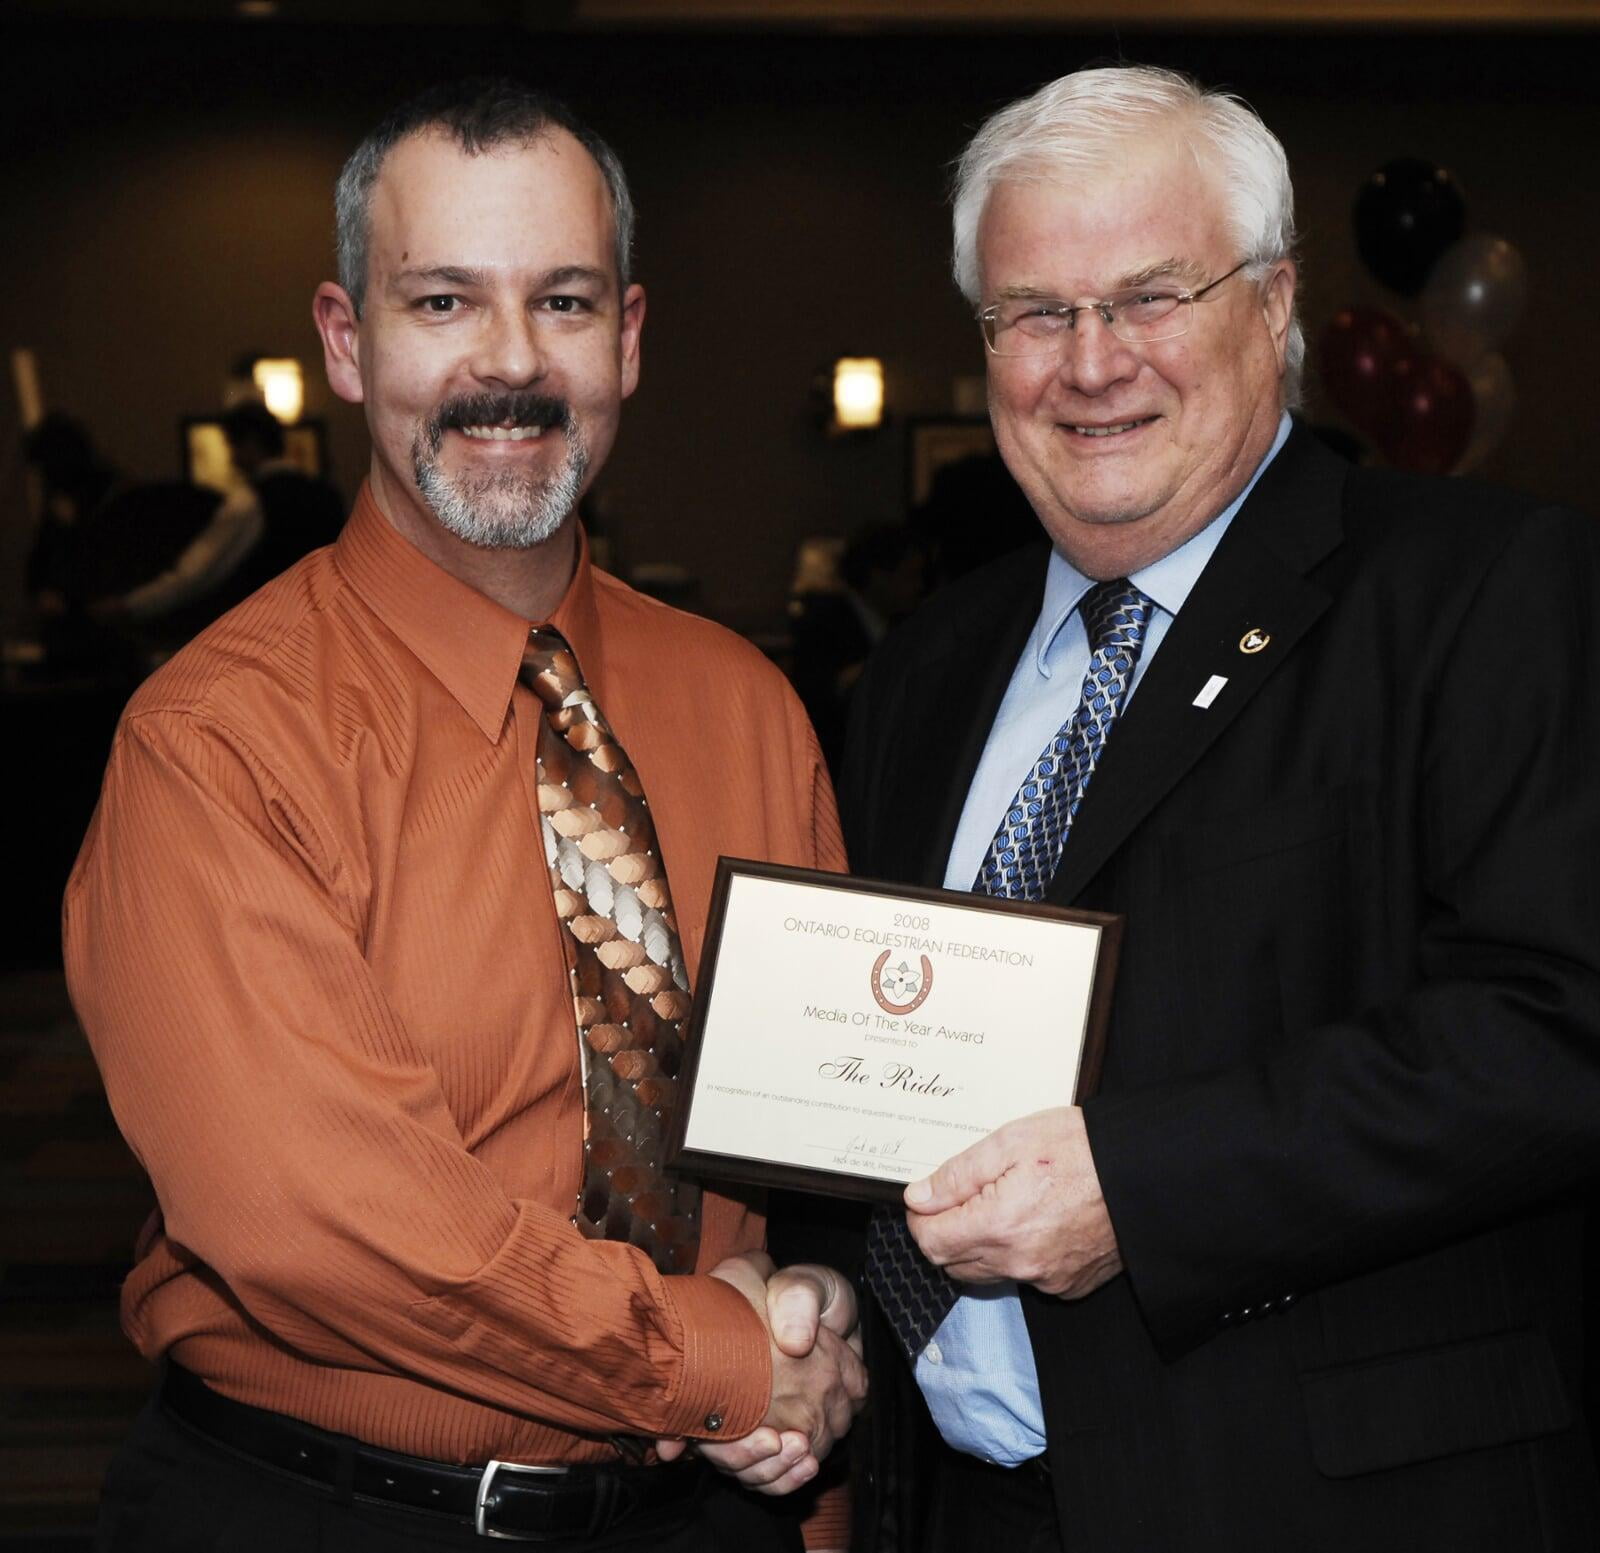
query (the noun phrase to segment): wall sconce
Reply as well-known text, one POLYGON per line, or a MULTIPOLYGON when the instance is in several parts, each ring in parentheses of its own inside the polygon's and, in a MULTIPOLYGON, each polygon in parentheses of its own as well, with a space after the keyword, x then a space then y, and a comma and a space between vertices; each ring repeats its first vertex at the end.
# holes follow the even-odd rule
POLYGON ((252 368, 252 378, 270 412, 283 424, 292 425, 300 419, 304 402, 304 389, 302 369, 298 360, 285 358, 262 358, 255 361, 252 368))
POLYGON ((882 424, 884 404, 883 364, 879 358, 840 358, 834 363, 832 390, 834 430, 851 431, 876 429, 882 424))

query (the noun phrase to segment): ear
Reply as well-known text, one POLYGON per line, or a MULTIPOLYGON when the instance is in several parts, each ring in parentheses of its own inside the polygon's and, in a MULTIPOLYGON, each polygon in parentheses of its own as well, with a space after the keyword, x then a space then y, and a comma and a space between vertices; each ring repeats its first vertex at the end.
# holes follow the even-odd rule
POLYGON ((1261 293, 1263 314, 1276 353, 1280 374, 1285 368, 1289 331, 1293 316, 1293 307, 1297 284, 1297 268, 1292 260, 1285 259, 1278 261, 1264 283, 1261 293))
POLYGON ((342 287, 332 282, 324 282, 317 288, 313 303, 313 319, 323 345, 326 376, 333 391, 341 398, 352 403, 360 403, 365 399, 359 363, 359 317, 354 302, 342 287))
POLYGON ((620 340, 621 372, 621 396, 625 398, 631 395, 637 387, 640 373, 640 341, 646 308, 645 292, 641 285, 633 284, 628 287, 622 299, 620 340))

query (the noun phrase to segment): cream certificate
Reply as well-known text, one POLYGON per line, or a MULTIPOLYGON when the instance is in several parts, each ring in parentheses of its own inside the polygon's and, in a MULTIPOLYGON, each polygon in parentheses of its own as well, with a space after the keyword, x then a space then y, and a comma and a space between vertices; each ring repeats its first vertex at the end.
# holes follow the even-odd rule
POLYGON ((674 1165, 691 1172, 792 1185, 839 1195, 887 1198, 1009 1119, 1080 1097, 1096 1063, 1121 919, 940 890, 911 890, 833 875, 723 859, 719 871, 676 1120, 674 1165))

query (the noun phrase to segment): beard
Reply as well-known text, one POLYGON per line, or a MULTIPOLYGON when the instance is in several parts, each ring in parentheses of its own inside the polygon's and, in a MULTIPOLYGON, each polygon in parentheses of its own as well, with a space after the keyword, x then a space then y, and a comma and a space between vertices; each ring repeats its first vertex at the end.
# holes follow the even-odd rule
POLYGON ((542 543, 557 532, 576 506, 590 460, 580 425, 564 400, 530 393, 462 395, 443 402, 417 431, 411 447, 413 474, 420 493, 444 529, 471 545, 494 549, 527 549, 542 543), (560 467, 546 477, 510 470, 479 474, 448 475, 437 460, 445 431, 473 426, 509 426, 561 430, 566 448, 560 467))

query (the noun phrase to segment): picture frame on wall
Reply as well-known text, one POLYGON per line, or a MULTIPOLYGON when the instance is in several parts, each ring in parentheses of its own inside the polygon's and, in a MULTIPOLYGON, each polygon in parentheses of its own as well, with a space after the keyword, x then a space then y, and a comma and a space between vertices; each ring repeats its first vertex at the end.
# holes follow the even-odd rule
MULTIPOLYGON (((215 416, 187 416, 180 421, 180 462, 185 478, 195 484, 226 493, 231 490, 237 479, 220 419, 215 416)), ((306 419, 284 427, 286 459, 303 473, 314 477, 324 475, 327 463, 325 423, 319 419, 306 419)))
POLYGON ((991 425, 986 417, 939 417, 913 420, 908 425, 907 493, 909 506, 913 509, 926 503, 932 494, 935 480, 941 468, 969 457, 996 456, 997 450, 991 425))

